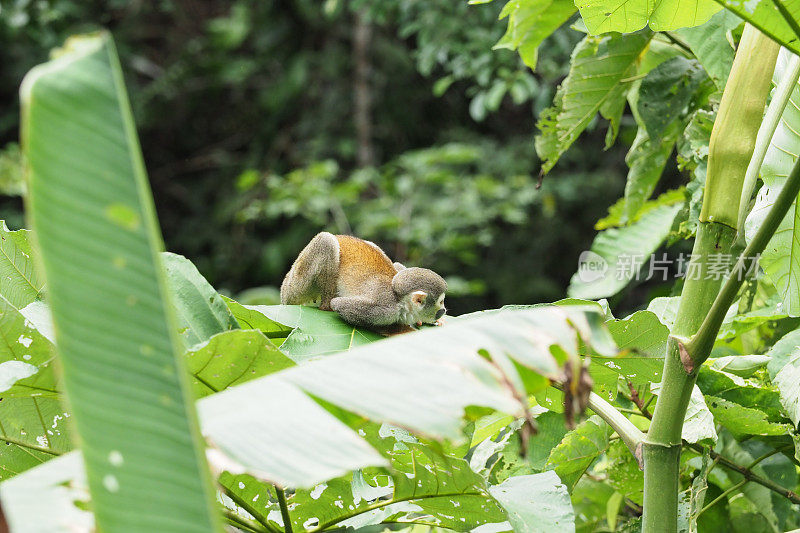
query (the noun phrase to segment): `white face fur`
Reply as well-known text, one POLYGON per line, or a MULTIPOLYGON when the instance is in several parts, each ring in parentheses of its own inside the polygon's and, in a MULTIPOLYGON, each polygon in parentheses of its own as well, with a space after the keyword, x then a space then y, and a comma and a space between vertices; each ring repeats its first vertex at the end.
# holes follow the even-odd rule
POLYGON ((406 324, 410 325, 435 324, 440 317, 445 313, 439 310, 445 309, 444 304, 445 295, 441 294, 437 300, 432 303, 428 302, 428 295, 422 291, 416 291, 403 297, 401 308, 401 321, 406 324))

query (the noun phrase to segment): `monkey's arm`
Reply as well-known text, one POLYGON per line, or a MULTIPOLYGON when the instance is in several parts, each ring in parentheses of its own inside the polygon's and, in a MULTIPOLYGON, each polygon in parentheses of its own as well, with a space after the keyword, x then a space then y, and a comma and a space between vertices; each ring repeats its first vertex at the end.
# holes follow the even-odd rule
POLYGON ((331 309, 336 312, 347 322, 352 325, 370 328, 378 328, 391 326, 397 323, 399 319, 399 313, 396 305, 394 301, 386 304, 380 304, 375 300, 361 296, 355 296, 351 297, 336 297, 331 300, 331 309))

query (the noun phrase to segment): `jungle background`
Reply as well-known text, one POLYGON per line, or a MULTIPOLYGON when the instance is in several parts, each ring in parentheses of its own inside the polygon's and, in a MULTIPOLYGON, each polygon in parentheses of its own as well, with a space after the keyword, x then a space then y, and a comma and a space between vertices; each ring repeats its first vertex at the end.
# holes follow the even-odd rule
MULTIPOLYGON (((543 180, 533 144, 537 115, 551 102, 557 86, 568 71, 569 53, 583 34, 565 25, 541 45, 535 72, 523 64, 518 54, 499 45, 507 24, 497 20, 504 3, 442 0, 240 0, 235 2, 179 0, 144 1, 2 0, 0 7, 0 214, 12 229, 23 228, 18 86, 25 72, 48 57, 71 34, 110 28, 117 42, 167 249, 188 256, 213 285, 247 303, 274 303, 281 278, 300 249, 319 230, 352 233, 380 244, 394 260, 434 268, 449 282, 448 308, 454 314, 508 304, 552 301, 562 297, 577 266, 578 254, 591 246, 595 224, 623 192, 627 170, 623 157, 636 134, 632 119, 624 117, 618 144, 604 151, 605 124, 596 124, 543 180)), ((611 303, 629 309, 662 291, 658 286, 631 286, 611 303)), ((666 191, 682 181, 673 162, 666 170, 659 187, 666 191)))

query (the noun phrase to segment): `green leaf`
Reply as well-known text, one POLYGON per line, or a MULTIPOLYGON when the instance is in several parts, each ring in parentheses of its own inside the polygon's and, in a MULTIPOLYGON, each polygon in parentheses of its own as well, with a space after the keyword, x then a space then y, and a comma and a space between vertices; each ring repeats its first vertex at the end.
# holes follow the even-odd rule
POLYGON ((500 19, 508 17, 508 27, 506 33, 496 45, 494 49, 503 48, 518 51, 525 64, 533 70, 536 65, 538 48, 542 41, 550 35, 571 17, 576 11, 574 3, 569 0, 509 0, 501 12, 500 19))
MULTIPOLYGON (((747 240, 752 239, 772 206, 800 152, 800 87, 796 86, 793 90, 788 104, 776 129, 764 159, 760 174, 764 184, 758 194, 755 204, 747 218, 745 225, 747 240)), ((789 210, 762 254, 759 263, 782 296, 784 312, 792 316, 800 316, 800 212, 794 204, 789 210)), ((789 55, 781 51, 775 70, 774 80, 777 84, 786 71, 789 55)))
POLYGON ((800 26, 800 3, 796 0, 786 0, 780 2, 791 22, 787 22, 783 15, 777 8, 773 0, 720 0, 721 4, 774 40, 795 53, 800 53, 800 42, 794 29, 800 26))
POLYGON ((767 366, 767 369, 771 379, 775 379, 777 374, 789 360, 793 358, 795 355, 800 354, 800 329, 796 329, 788 333, 775 343, 766 354, 770 359, 767 366))
POLYGON ((704 23, 715 13, 720 10, 720 6, 711 0, 693 0, 687 3, 682 3, 678 0, 667 0, 655 3, 647 0, 605 0, 595 1, 579 0, 576 4, 589 32, 594 35, 610 32, 630 33, 648 26, 655 31, 667 31, 689 26, 696 26, 704 23))
POLYGON ((780 394, 780 401, 796 428, 800 422, 800 354, 796 354, 791 357, 776 375, 773 381, 774 385, 777 386, 780 394))
POLYGON ((742 21, 739 17, 727 10, 723 10, 713 15, 710 20, 701 26, 682 28, 676 31, 677 35, 687 44, 719 90, 723 90, 727 81, 734 59, 734 48, 728 38, 728 33, 740 25, 742 21))
POLYGON ((634 75, 638 58, 650 41, 652 33, 644 32, 636 35, 600 37, 587 36, 575 49, 572 55, 570 71, 567 77, 562 83, 555 97, 553 106, 543 112, 537 125, 541 132, 536 139, 536 150, 542 162, 542 172, 548 172, 588 125, 604 105, 608 107, 610 100, 624 99, 627 88, 626 79, 634 75))
POLYGON ((734 402, 713 396, 706 396, 708 407, 717 422, 721 424, 726 428, 738 439, 753 435, 762 436, 779 436, 787 433, 790 428, 788 424, 769 421, 766 413, 756 408, 746 407, 734 402))
POLYGON ((163 259, 173 303, 178 320, 182 341, 187 349, 207 340, 215 334, 234 329, 238 329, 239 325, 223 299, 204 278, 190 261, 184 257, 173 253, 163 253, 163 259))
POLYGON ((34 269, 31 247, 28 241, 29 231, 25 230, 11 231, 7 228, 5 221, 0 220, 0 294, 17 309, 21 309, 38 298, 42 290, 44 283, 37 275, 34 269))
POLYGON ((697 379, 697 384, 706 396, 713 396, 725 399, 745 407, 753 407, 758 409, 766 415, 771 421, 782 422, 783 418, 779 395, 775 388, 768 385, 755 378, 747 379, 717 369, 705 363, 700 369, 697 379))
POLYGON ((768 355, 744 355, 728 356, 716 358, 710 361, 710 368, 716 370, 741 377, 746 378, 753 376, 757 371, 767 366, 771 359, 768 355))
MULTIPOLYGON (((57 334, 58 353, 75 429, 80 437, 98 529, 109 532, 203 532, 220 530, 213 508, 211 487, 180 355, 179 340, 173 329, 159 251, 161 242, 117 55, 108 33, 70 39, 57 59, 35 68, 26 77, 21 88, 23 147, 29 167, 29 216, 39 244, 42 271, 48 281, 48 297, 57 334)), ((24 483, 27 473, 14 479, 24 483)), ((32 469, 32 478, 42 471, 32 469)))
POLYGON ((598 265, 597 269, 589 271, 582 267, 571 279, 568 293, 571 297, 593 299, 615 295, 639 275, 639 268, 662 243, 669 233, 676 215, 684 205, 681 204, 661 205, 642 215, 638 221, 624 228, 610 228, 599 233, 592 244, 590 259, 598 265))
POLYGON ((236 320, 242 328, 259 330, 270 338, 286 338, 295 326, 288 326, 277 322, 269 318, 263 313, 258 310, 260 306, 244 305, 223 295, 222 297, 236 320))
MULTIPOLYGON (((703 393, 699 387, 695 385, 692 390, 682 429, 682 438, 688 442, 695 443, 712 444, 716 442, 718 437, 715 425, 715 416, 717 411, 709 408, 706 401, 708 398, 704 397, 703 393)), ((652 383, 650 387, 652 394, 659 395, 662 383, 652 383)))
POLYGON ((193 377, 193 384, 196 395, 200 397, 215 393, 230 387, 294 366, 294 362, 280 352, 276 346, 259 331, 238 329, 217 334, 205 342, 195 346, 187 354, 187 366, 193 377))
POLYGON ((543 473, 509 478, 499 485, 490 488, 490 492, 508 512, 510 521, 515 531, 523 531, 533 533, 547 533, 555 531, 573 531, 575 526, 575 516, 566 486, 561 481, 555 472, 544 472, 543 473))
POLYGON ((643 473, 636 459, 622 442, 618 440, 611 444, 607 453, 607 461, 605 468, 608 478, 608 483, 617 490, 620 495, 624 498, 632 501, 639 505, 643 504, 643 473))
MULTIPOLYGON (((641 83, 637 102, 638 106, 638 116, 643 123, 650 139, 656 140, 661 138, 663 132, 683 114, 701 84, 706 78, 706 73, 697 61, 678 56, 660 64, 648 73, 641 83)), ((675 127, 672 137, 677 138, 679 127, 675 127)))
POLYGON ((560 444, 553 449, 548 459, 546 468, 554 471, 567 487, 571 491, 589 466, 598 458, 600 454, 606 451, 610 443, 609 439, 613 431, 601 418, 595 415, 584 421, 573 430, 566 434, 560 444))
POLYGON ((639 127, 636 137, 627 154, 625 160, 629 168, 625 189, 624 206, 624 212, 619 222, 620 224, 637 219, 643 209, 647 207, 646 202, 652 194, 663 172, 666 163, 672 153, 681 132, 680 123, 676 121, 671 124, 660 138, 654 140, 649 137, 644 127, 639 127))
POLYGON ((7 479, 53 458, 71 448, 66 420, 69 416, 64 410, 58 397, 53 365, 54 353, 52 344, 33 327, 27 319, 0 295, 0 389, 0 442, 0 480, 7 479))
POLYGON ((283 353, 296 362, 300 362, 317 357, 350 350, 356 347, 371 343, 382 338, 379 334, 352 326, 346 323, 335 313, 307 306, 249 306, 250 310, 260 313, 272 321, 294 328, 280 348, 283 353))

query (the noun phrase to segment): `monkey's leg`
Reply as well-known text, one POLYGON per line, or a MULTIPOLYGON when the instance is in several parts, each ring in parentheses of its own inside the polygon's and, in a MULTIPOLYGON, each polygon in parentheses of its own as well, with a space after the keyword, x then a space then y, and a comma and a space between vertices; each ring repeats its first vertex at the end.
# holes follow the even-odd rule
POLYGON ((380 305, 376 301, 366 297, 360 296, 352 297, 336 297, 331 300, 331 308, 341 316, 343 320, 352 325, 370 328, 380 328, 393 325, 398 321, 399 317, 396 305, 380 305))
POLYGON ((339 243, 335 236, 327 232, 321 232, 315 236, 300 253, 284 279, 281 288, 281 304, 301 304, 311 302, 319 296, 321 300, 320 309, 330 310, 330 300, 336 295, 336 283, 339 267, 339 243))

